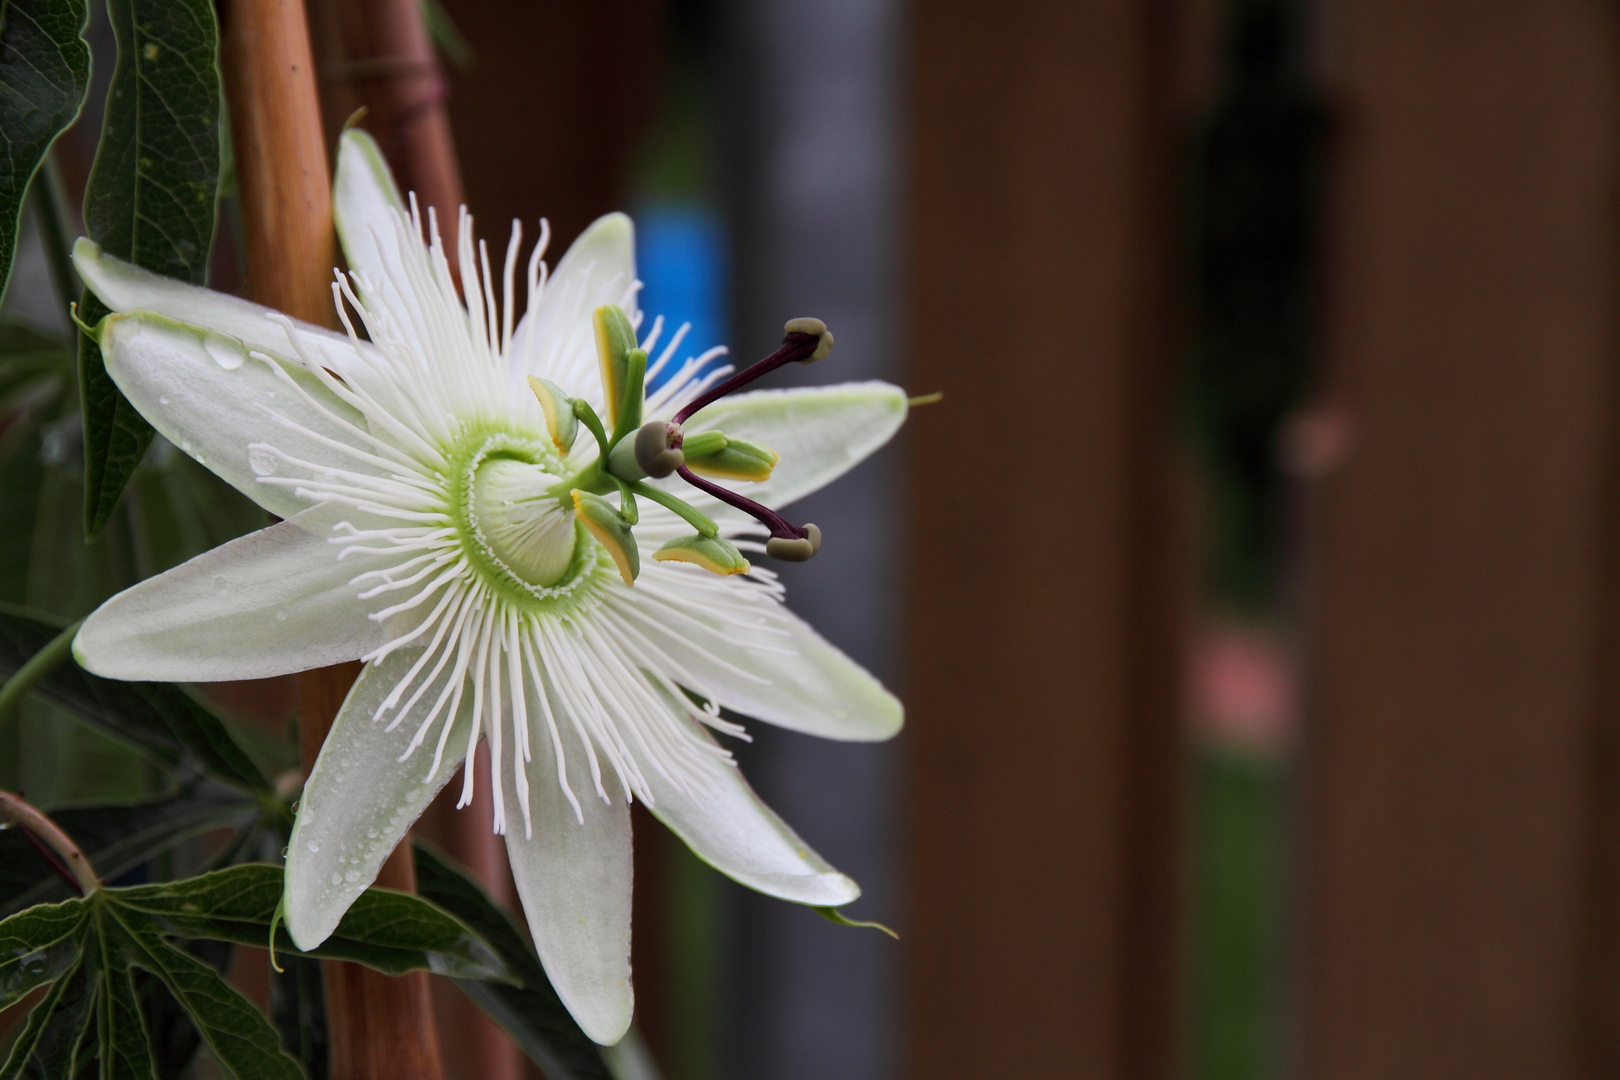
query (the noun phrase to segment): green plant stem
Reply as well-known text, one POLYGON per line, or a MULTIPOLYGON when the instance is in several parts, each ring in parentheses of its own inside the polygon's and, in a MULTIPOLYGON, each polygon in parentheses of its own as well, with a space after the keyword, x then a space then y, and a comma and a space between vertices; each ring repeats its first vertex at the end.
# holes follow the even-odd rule
POLYGON ((68 627, 43 647, 14 673, 0 688, 0 730, 4 727, 10 715, 30 689, 59 664, 69 656, 73 640, 83 620, 79 620, 68 627))
POLYGON ((61 214, 61 177, 53 155, 48 155, 35 177, 30 196, 43 247, 52 276, 55 289, 64 307, 77 300, 80 292, 76 274, 72 266, 70 244, 61 214))
POLYGON ((80 887, 82 894, 87 895, 99 888, 101 883, 87 859, 73 841, 48 817, 15 794, 0 790, 0 812, 14 824, 32 834, 59 856, 80 887))

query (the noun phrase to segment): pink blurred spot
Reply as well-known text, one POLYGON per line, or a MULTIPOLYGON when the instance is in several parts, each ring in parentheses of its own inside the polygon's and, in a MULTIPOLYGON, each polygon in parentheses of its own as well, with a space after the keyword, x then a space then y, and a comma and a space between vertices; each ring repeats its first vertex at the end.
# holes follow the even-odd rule
POLYGON ((1282 753, 1293 731, 1296 711, 1296 680, 1290 659, 1279 640, 1272 634, 1229 623, 1211 623, 1196 632, 1189 651, 1190 674, 1189 687, 1191 717, 1197 731, 1212 739, 1270 753, 1282 753))

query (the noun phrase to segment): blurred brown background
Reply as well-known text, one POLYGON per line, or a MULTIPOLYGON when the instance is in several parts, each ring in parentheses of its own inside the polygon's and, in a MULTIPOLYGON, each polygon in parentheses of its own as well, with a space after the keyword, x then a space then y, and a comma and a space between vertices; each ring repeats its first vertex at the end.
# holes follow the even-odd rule
POLYGON ((1383 0, 1109 0, 498 3, 445 0, 477 63, 450 76, 451 110, 471 207, 485 222, 550 213, 562 241, 610 207, 699 206, 723 241, 724 333, 742 360, 764 351, 781 318, 814 310, 838 330, 841 364, 820 378, 887 377, 946 400, 915 415, 901 446, 811 508, 837 542, 790 589, 791 601, 904 693, 910 726, 897 748, 828 748, 769 732, 744 763, 785 816, 869 887, 862 913, 894 921, 902 944, 826 927, 713 882, 681 894, 682 854, 652 849, 645 878, 665 891, 637 926, 644 1023, 671 1072, 731 1076, 1053 1076, 1592 1077, 1620 1072, 1620 720, 1615 697, 1617 510, 1620 66, 1614 5, 1577 0, 1391 3, 1383 0), (693 975, 694 932, 721 958, 693 975))

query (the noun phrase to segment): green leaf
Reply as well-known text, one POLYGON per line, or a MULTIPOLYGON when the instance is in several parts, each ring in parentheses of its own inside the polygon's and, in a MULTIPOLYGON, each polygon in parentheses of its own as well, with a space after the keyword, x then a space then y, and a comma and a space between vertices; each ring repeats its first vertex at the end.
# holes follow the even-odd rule
MULTIPOLYGON (((164 1059, 166 1076, 178 1069, 174 1057, 190 1057, 196 1035, 206 1042, 227 1073, 238 1080, 306 1080, 301 1064, 281 1049, 279 1036, 260 1010, 228 984, 217 967, 177 947, 151 919, 122 901, 128 890, 102 888, 85 898, 32 908, 0 922, 0 985, 2 1006, 39 986, 51 986, 32 1013, 0 1077, 75 1076, 90 1057, 99 1058, 102 1077, 154 1080, 159 1059, 164 1059), (150 976, 184 1013, 191 1033, 150 1007, 157 988, 145 982, 150 976), (89 1014, 96 1020, 95 1046, 81 1045, 89 1014)), ((212 959, 222 966, 226 954, 210 947, 212 959)))
MULTIPOLYGON (((222 979, 223 952, 202 948, 212 963, 181 948, 177 938, 264 945, 282 890, 281 868, 250 864, 161 885, 98 889, 83 899, 33 907, 0 922, 0 1008, 40 986, 51 987, 25 1024, 24 1035, 0 1077, 70 1075, 91 1051, 72 1053, 86 1027, 82 1010, 94 1010, 103 1078, 174 1076, 200 1037, 229 1075, 239 1080, 305 1080, 301 1062, 283 1049, 277 1031, 260 1010, 222 979), (171 1000, 184 1014, 191 1031, 166 1010, 171 1000)), ((419 897, 372 889, 364 893, 327 944, 309 956, 358 961, 393 975, 426 968, 459 978, 514 978, 492 949, 457 919, 419 897)), ((565 1072, 554 1077, 602 1076, 606 1073, 565 1072)), ((308 1045, 308 1057, 315 1061, 320 1048, 308 1045)))
MULTIPOLYGON (((79 348, 79 382, 85 444, 85 533, 88 538, 96 537, 112 515, 127 484, 139 466, 156 432, 124 396, 108 373, 98 344, 81 332, 79 348)), ((110 311, 87 289, 79 300, 79 316, 93 326, 110 311)))
MULTIPOLYGON (((369 889, 356 900, 327 941, 307 955, 358 962, 393 976, 423 969, 452 977, 505 980, 515 978, 496 951, 456 918, 423 898, 383 889, 369 889)), ((115 892, 126 916, 174 936, 207 938, 257 946, 268 943, 269 928, 283 893, 283 869, 265 864, 249 864, 217 871, 182 881, 120 889, 115 892)), ((298 952, 284 928, 277 928, 277 951, 298 952)))
POLYGON ((220 1064, 237 1080, 306 1080, 302 1066, 281 1048, 277 1031, 255 1005, 227 983, 211 966, 166 942, 161 934, 129 917, 131 913, 120 900, 129 890, 105 890, 102 918, 103 950, 121 949, 125 963, 153 973, 185 1011, 220 1064))
POLYGON ((83 36, 88 20, 87 0, 7 0, 0 22, 0 291, 9 280, 26 193, 51 144, 77 118, 87 93, 90 71, 90 50, 83 36))
MULTIPOLYGON (((35 686, 33 692, 87 724, 138 749, 171 769, 202 772, 221 782, 254 791, 268 791, 271 785, 217 717, 173 684, 124 682, 91 675, 69 660, 56 667, 35 686)), ((44 622, 0 609, 0 681, 9 677, 59 632, 44 622)))
MULTIPOLYGON (((215 225, 221 160, 220 117, 221 96, 217 63, 218 31, 210 0, 107 0, 119 55, 109 90, 103 131, 85 193, 84 218, 88 233, 106 252, 155 272, 197 284, 204 282, 215 225)), ((97 345, 80 334, 80 367, 86 455, 85 531, 93 537, 106 522, 151 439, 152 430, 111 382, 97 345)), ((107 310, 87 292, 80 316, 92 326, 107 310)))
MULTIPOLYGON (((101 877, 112 880, 187 839, 221 827, 244 831, 259 821, 261 803, 235 789, 197 779, 166 795, 141 802, 74 807, 53 812, 52 818, 78 845, 101 877)), ((57 901, 72 895, 69 886, 34 849, 19 829, 0 831, 0 917, 36 904, 57 901)))
POLYGON ((33 908, 0 921, 0 1008, 10 1005, 35 988, 53 982, 71 970, 77 961, 87 910, 83 901, 75 899, 60 904, 33 908))
POLYGON ((456 985, 488 1015, 498 1023, 551 1080, 612 1080, 599 1047, 580 1029, 549 982, 539 960, 511 918, 485 892, 471 876, 429 845, 414 840, 418 893, 455 916, 489 942, 523 983, 519 986, 457 978, 456 985))
POLYGON ((140 1009, 140 1000, 133 984, 133 973, 121 964, 107 958, 104 944, 101 977, 101 994, 97 1010, 97 1038, 101 1059, 101 1077, 105 1080, 154 1080, 155 1073, 152 1049, 140 1009))
MULTIPOLYGON (((137 971, 136 984, 152 1050, 156 1074, 162 1080, 179 1080, 192 1075, 187 1069, 201 1043, 201 1037, 195 1025, 161 980, 149 973, 137 971)), ((227 974, 234 947, 227 943, 208 941, 185 942, 185 950, 223 976, 227 974)))
POLYGON ((77 955, 72 969, 52 985, 42 1000, 31 1012, 4 1065, 0 1067, 0 1080, 11 1080, 25 1075, 38 1080, 73 1080, 82 1042, 95 1016, 95 1006, 99 993, 99 977, 93 966, 77 955))

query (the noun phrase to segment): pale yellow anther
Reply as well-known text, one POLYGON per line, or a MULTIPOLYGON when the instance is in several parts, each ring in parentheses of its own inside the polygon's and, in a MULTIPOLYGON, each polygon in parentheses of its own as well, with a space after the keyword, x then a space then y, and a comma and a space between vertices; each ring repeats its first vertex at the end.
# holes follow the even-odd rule
POLYGON ((789 320, 784 327, 784 334, 805 334, 819 337, 820 341, 815 351, 801 362, 809 364, 824 359, 833 348, 834 338, 822 320, 811 317, 802 317, 789 320))
POLYGON ((573 410, 573 401, 558 387, 546 380, 530 375, 527 381, 542 409, 550 438, 559 453, 565 455, 569 452, 577 435, 578 420, 573 410))

